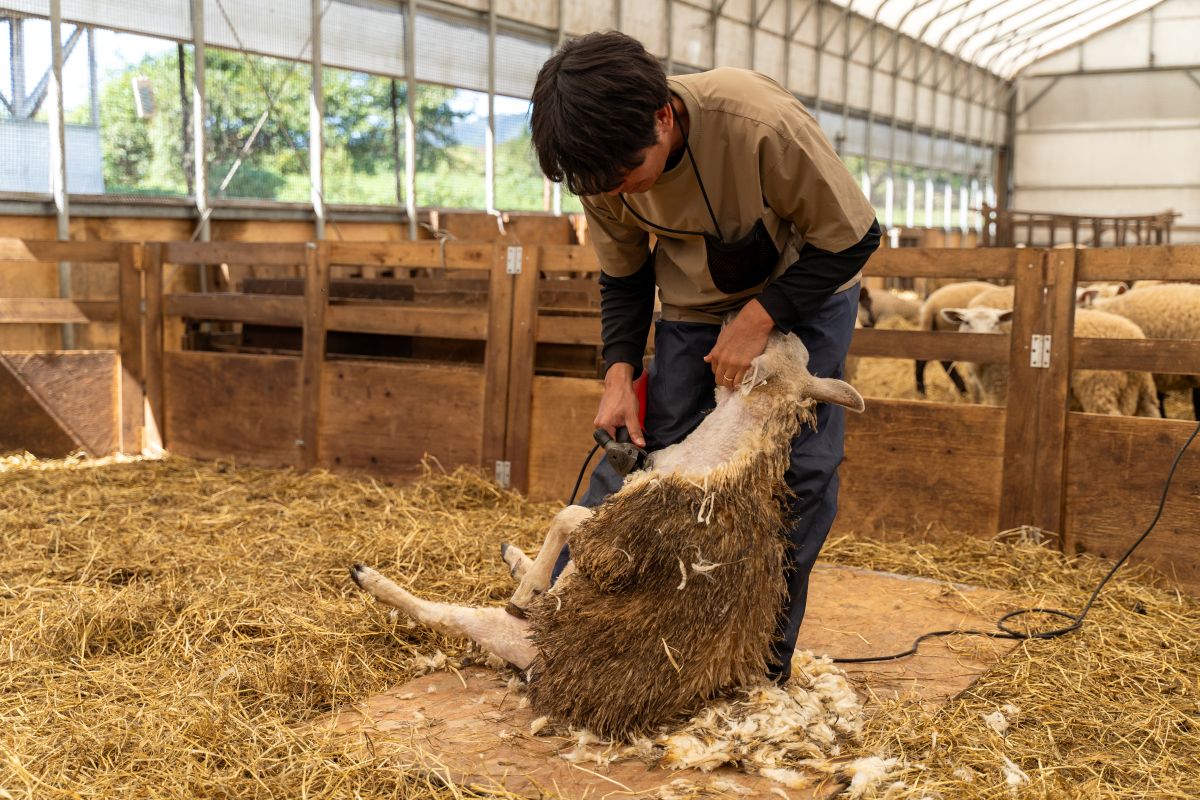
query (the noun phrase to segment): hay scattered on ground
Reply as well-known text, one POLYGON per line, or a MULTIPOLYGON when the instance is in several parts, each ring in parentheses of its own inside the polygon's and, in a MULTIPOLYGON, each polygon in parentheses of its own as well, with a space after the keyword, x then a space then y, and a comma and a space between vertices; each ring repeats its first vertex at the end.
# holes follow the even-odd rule
MULTIPOLYGON (((0 797, 317 797, 441 798, 482 796, 377 753, 311 739, 298 725, 419 674, 439 649, 455 664, 471 656, 467 645, 391 619, 350 584, 345 568, 356 560, 374 564, 433 598, 499 605, 513 588, 496 550, 502 539, 532 550, 556 507, 503 493, 476 472, 431 473, 407 490, 316 471, 306 475, 173 458, 163 461, 101 464, 8 459, 0 473, 0 797)), ((1063 640, 1025 643, 958 700, 936 713, 908 701, 887 702, 866 723, 861 742, 842 756, 898 758, 889 797, 1200 797, 1200 712, 1195 664, 1200 663, 1200 601, 1154 586, 1145 570, 1121 576, 1102 596, 1086 629, 1063 640)), ((890 543, 839 537, 825 548, 828 561, 1015 590, 1040 603, 1076 609, 1105 566, 1088 558, 1071 559, 1029 542, 890 543)))

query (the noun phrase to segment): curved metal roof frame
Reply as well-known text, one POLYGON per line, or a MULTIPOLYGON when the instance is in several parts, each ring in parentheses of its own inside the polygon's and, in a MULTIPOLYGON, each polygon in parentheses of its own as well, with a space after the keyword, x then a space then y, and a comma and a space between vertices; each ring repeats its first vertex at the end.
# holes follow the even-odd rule
POLYGON ((857 13, 871 22, 908 36, 938 50, 975 64, 1005 79, 1010 79, 1034 61, 1083 41, 1104 30, 1134 17, 1159 4, 1164 0, 899 0, 828 0, 835 4, 857 13))

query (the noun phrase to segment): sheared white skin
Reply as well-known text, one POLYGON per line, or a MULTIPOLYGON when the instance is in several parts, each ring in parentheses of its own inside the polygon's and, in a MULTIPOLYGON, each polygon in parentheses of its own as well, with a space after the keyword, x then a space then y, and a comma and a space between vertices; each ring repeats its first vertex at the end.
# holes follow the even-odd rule
POLYGON ((513 605, 521 609, 526 609, 536 595, 549 589, 554 566, 571 532, 592 515, 592 511, 584 506, 573 505, 565 508, 556 515, 550 525, 545 539, 534 562, 525 570, 518 587, 510 601, 513 605))
POLYGON ((742 392, 720 387, 717 391, 717 406, 704 419, 693 433, 680 442, 653 453, 650 457, 648 471, 652 473, 664 473, 705 474, 732 460, 747 432, 757 429, 764 421, 761 415, 756 413, 742 392))

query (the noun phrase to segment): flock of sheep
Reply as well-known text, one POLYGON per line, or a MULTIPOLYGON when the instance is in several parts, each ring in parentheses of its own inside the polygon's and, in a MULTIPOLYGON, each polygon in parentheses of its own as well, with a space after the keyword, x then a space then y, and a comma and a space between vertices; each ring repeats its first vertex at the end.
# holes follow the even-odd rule
MULTIPOLYGON (((1076 288, 1075 337, 1098 338, 1200 340, 1200 284, 1139 281, 1131 288, 1122 282, 1097 284, 1076 288)), ((954 330, 978 333, 1000 333, 1009 330, 1014 304, 1014 288, 978 281, 947 284, 933 291, 923 302, 905 299, 885 291, 863 289, 860 301, 859 325, 869 327, 890 316, 899 316, 916 323, 922 331, 954 330)), ((1196 417, 1200 419, 1200 376, 1093 370, 1074 370, 1070 382, 1072 409, 1091 413, 1155 417, 1166 417, 1163 400, 1167 392, 1190 389, 1196 417)), ((1006 400, 1008 368, 1005 364, 957 364, 941 362, 959 392, 977 403, 1003 404, 1006 400)), ((926 361, 916 361, 915 378, 918 395, 924 396, 926 361)))

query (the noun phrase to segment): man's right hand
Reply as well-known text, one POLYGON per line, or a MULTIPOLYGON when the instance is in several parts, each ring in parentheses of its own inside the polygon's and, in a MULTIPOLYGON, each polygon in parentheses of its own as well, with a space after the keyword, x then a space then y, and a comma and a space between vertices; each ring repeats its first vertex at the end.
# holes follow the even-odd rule
POLYGON ((640 447, 645 447, 645 441, 641 428, 639 403, 633 385, 633 365, 626 363, 614 363, 605 374, 605 386, 593 427, 605 430, 616 439, 616 429, 622 427, 626 428, 633 443, 640 447))

